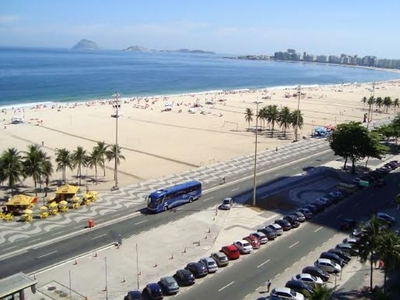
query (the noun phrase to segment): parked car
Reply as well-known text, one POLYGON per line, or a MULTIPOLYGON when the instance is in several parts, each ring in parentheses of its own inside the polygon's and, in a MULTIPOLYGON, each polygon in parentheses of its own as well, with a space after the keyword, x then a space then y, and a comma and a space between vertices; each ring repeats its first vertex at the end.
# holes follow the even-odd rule
POLYGON ((286 299, 300 300, 304 300, 304 295, 292 289, 288 288, 283 288, 277 287, 272 290, 271 293, 272 296, 277 296, 286 299))
POLYGON ((298 212, 302 213, 305 217, 307 220, 312 218, 314 215, 312 211, 306 208, 301 208, 297 210, 299 211, 298 212))
POLYGON ((225 253, 219 252, 215 252, 210 255, 210 256, 213 260, 214 259, 218 266, 219 267, 224 267, 228 265, 229 264, 229 260, 225 253))
POLYGON ((320 278, 325 282, 329 280, 330 276, 326 271, 324 271, 317 267, 313 266, 306 266, 308 267, 303 268, 302 273, 307 273, 320 278))
POLYGON ((251 253, 253 248, 252 248, 251 244, 247 241, 243 240, 237 240, 233 242, 233 245, 239 250, 241 254, 249 254, 251 253))
MULTIPOLYGON (((259 240, 260 244, 266 244, 268 241, 268 237, 262 232, 254 232, 249 234, 251 235, 249 236, 253 236, 255 237, 259 240)), ((276 238, 276 234, 273 230, 273 234, 275 235, 276 238)))
POLYGON ((308 293, 309 294, 313 294, 314 292, 314 288, 309 285, 301 281, 297 280, 289 280, 285 285, 285 287, 292 289, 295 291, 304 295, 308 293))
POLYGON ((320 197, 322 198, 318 198, 316 201, 317 203, 319 203, 317 202, 322 203, 323 206, 328 207, 333 203, 332 200, 326 197, 320 197))
POLYGON ((354 219, 351 219, 347 218, 343 220, 342 221, 340 224, 340 229, 343 230, 350 230, 356 227, 357 223, 354 219))
POLYGON ((247 241, 251 245, 253 249, 259 249, 261 244, 258 238, 257 238, 254 236, 250 235, 245 237, 241 240, 243 240, 247 241))
POLYGON ((305 221, 306 220, 306 216, 304 215, 305 214, 299 211, 297 211, 292 214, 297 217, 297 220, 301 223, 305 221))
POLYGON ((218 266, 216 261, 211 257, 204 257, 199 260, 199 262, 205 265, 207 269, 208 273, 214 273, 218 270, 218 266))
POLYGON ((291 229, 292 227, 289 221, 282 219, 278 219, 273 222, 281 226, 283 230, 283 231, 287 231, 291 229))
POLYGON ((330 260, 331 259, 318 258, 313 265, 329 273, 339 273, 341 270, 341 266, 338 264, 330 260))
MULTIPOLYGON (((314 215, 320 212, 317 206, 313 204, 308 204, 308 205, 302 208, 303 209, 309 210, 314 215)), ((302 212, 304 211, 302 210, 301 210, 302 212)))
POLYGON ((329 249, 328 252, 333 253, 337 255, 344 260, 348 262, 351 260, 351 256, 343 251, 339 249, 331 248, 333 249, 329 249))
POLYGON ((173 295, 178 293, 179 291, 179 286, 175 278, 171 276, 168 276, 160 278, 159 284, 165 295, 173 295))
POLYGON ((288 215, 284 217, 283 218, 283 219, 289 221, 289 222, 291 226, 291 228, 298 228, 300 225, 300 223, 294 215, 288 215))
POLYGON ((129 291, 125 297, 124 296, 124 300, 141 300, 143 299, 142 294, 140 291, 135 290, 133 291, 129 291))
POLYGON ((227 245, 229 246, 223 246, 220 251, 224 253, 228 258, 230 260, 238 259, 240 257, 240 253, 236 246, 232 245, 227 245))
POLYGON ((283 229, 279 224, 275 223, 271 224, 267 226, 266 227, 270 228, 276 232, 277 236, 279 236, 283 234, 283 229))
POLYGON ((331 192, 327 195, 333 199, 337 199, 337 202, 343 199, 344 199, 345 195, 340 191, 333 191, 331 192))
POLYGON ((222 210, 230 210, 233 205, 233 198, 227 197, 229 198, 225 198, 219 206, 218 208, 222 210))
MULTIPOLYGON (((273 240, 278 236, 278 232, 274 229, 268 226, 266 226, 266 227, 258 229, 257 232, 263 233, 266 236, 267 240, 273 240)), ((283 233, 283 230, 282 231, 283 233)))
POLYGON ((323 284, 323 282, 321 278, 314 276, 308 273, 300 273, 302 274, 298 274, 292 277, 292 280, 296 280, 304 282, 304 283, 312 285, 317 284, 323 284))
POLYGON ((343 241, 343 243, 351 244, 353 246, 357 244, 358 243, 358 239, 357 238, 347 237, 349 238, 345 238, 343 241))
POLYGON ((185 269, 189 270, 194 276, 195 278, 199 278, 204 277, 208 274, 207 268, 203 263, 195 262, 191 262, 190 264, 189 262, 185 268, 185 269))
POLYGON ((336 245, 336 248, 341 250, 351 255, 352 256, 356 256, 358 254, 358 250, 353 247, 353 245, 346 243, 343 243, 336 245))
POLYGON ((330 252, 323 252, 320 254, 320 258, 324 258, 329 259, 334 262, 338 264, 342 267, 344 267, 347 262, 334 253, 330 252))
POLYGON ((148 283, 143 290, 142 294, 147 295, 150 299, 155 300, 159 300, 163 299, 163 293, 161 288, 159 284, 157 283, 148 283))
POLYGON ((324 211, 325 209, 325 205, 323 203, 317 201, 313 202, 310 204, 316 206, 317 212, 319 213, 324 211))
POLYGON ((377 213, 376 213, 375 217, 379 220, 381 220, 385 222, 390 225, 394 224, 395 222, 396 224, 396 219, 388 214, 387 213, 379 212, 377 213))
POLYGON ((195 283, 195 278, 193 274, 193 273, 186 269, 179 269, 181 270, 177 270, 174 276, 173 276, 176 280, 180 286, 186 286, 191 285, 195 283))

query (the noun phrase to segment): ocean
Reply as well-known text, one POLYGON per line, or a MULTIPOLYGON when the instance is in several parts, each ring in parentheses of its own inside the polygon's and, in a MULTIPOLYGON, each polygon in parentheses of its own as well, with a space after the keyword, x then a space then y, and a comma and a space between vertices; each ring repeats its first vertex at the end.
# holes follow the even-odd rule
POLYGON ((74 102, 101 99, 110 99, 114 93, 118 93, 123 97, 135 97, 195 93, 212 91, 267 88, 302 85, 319 85, 349 83, 359 83, 400 79, 400 73, 352 67, 347 67, 319 64, 227 59, 227 55, 213 54, 200 54, 161 52, 134 52, 103 50, 81 51, 62 49, 17 48, 0 48, 0 107, 30 105, 34 103, 53 102, 74 102))

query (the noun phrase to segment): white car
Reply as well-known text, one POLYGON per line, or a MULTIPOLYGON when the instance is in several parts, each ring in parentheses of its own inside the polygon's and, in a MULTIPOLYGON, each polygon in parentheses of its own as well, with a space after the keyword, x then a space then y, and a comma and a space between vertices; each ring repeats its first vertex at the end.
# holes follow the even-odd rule
POLYGON ((199 262, 204 264, 207 267, 208 273, 214 273, 218 270, 218 266, 216 262, 213 258, 210 257, 200 258, 199 262))
POLYGON ((393 217, 387 214, 382 212, 378 212, 376 215, 376 218, 385 222, 388 223, 392 224, 396 222, 396 219, 393 217))
POLYGON ((314 266, 319 268, 324 271, 330 273, 334 273, 336 274, 341 272, 341 266, 338 264, 328 259, 319 258, 314 262, 314 266))
POLYGON ((343 241, 343 243, 352 245, 353 246, 358 243, 358 239, 356 238, 348 237, 350 238, 345 238, 343 241))
POLYGON ((283 288, 277 287, 279 288, 274 288, 271 292, 271 296, 275 296, 279 297, 283 299, 304 300, 304 295, 289 288, 283 288))
POLYGON ((233 245, 237 247, 240 252, 240 253, 244 254, 248 254, 252 252, 253 249, 250 243, 245 240, 238 240, 233 242, 233 245))
POLYGON ((222 210, 230 210, 233 205, 233 199, 231 198, 225 198, 219 206, 218 208, 222 210))
POLYGON ((298 274, 292 277, 293 280, 296 280, 301 281, 308 284, 323 284, 323 282, 321 278, 314 276, 310 274, 304 273, 300 273, 302 274, 298 274))

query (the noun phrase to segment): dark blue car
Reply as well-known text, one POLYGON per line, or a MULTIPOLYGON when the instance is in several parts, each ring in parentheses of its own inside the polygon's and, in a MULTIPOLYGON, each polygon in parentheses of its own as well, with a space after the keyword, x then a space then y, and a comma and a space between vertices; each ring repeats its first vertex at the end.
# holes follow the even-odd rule
POLYGON ((142 293, 148 295, 149 298, 153 300, 159 300, 163 299, 163 293, 161 288, 159 284, 157 283, 151 283, 147 284, 142 293))

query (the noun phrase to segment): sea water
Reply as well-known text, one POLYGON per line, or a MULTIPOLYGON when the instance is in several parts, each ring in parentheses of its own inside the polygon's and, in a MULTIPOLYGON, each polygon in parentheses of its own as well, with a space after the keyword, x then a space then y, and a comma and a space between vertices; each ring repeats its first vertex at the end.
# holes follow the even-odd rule
POLYGON ((0 107, 28 105, 35 103, 50 102, 72 102, 102 99, 110 99, 114 93, 118 93, 123 97, 135 97, 195 93, 226 90, 239 90, 306 85, 319 85, 349 83, 359 83, 400 79, 399 73, 363 68, 336 66, 323 64, 238 60, 229 55, 211 54, 198 54, 167 52, 136 52, 101 50, 79 51, 63 49, 16 48, 0 48, 0 107))

